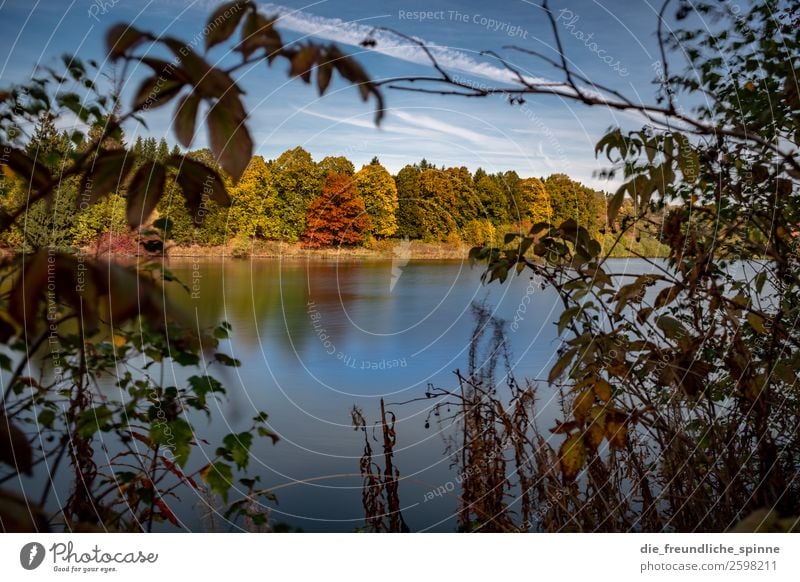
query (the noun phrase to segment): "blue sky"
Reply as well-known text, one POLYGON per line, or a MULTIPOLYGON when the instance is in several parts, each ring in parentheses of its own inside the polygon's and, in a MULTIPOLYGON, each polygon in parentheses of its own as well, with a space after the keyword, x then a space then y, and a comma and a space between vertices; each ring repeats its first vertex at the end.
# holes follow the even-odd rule
MULTIPOLYGON (((547 96, 530 97, 523 107, 512 107, 500 98, 476 99, 434 96, 388 90, 385 95, 389 111, 381 128, 374 127, 372 105, 361 103, 354 88, 335 82, 322 100, 311 87, 287 77, 281 61, 271 69, 261 65, 242 74, 241 85, 245 88, 256 152, 270 159, 299 144, 319 160, 326 155, 347 155, 358 167, 376 155, 392 172, 423 157, 434 163, 500 170, 512 169, 524 176, 546 176, 559 170, 605 190, 613 186, 592 177, 604 164, 593 155, 594 144, 608 126, 639 127, 643 124, 636 116, 588 108, 547 96)), ((499 64, 479 54, 482 49, 496 49, 529 76, 561 81, 551 66, 501 48, 509 44, 553 54, 552 35, 538 3, 516 0, 489 3, 471 0, 423 2, 418 0, 358 2, 351 0, 287 2, 280 4, 262 4, 264 12, 281 14, 281 30, 286 41, 312 36, 337 42, 348 52, 356 56, 374 79, 413 74, 432 74, 421 53, 403 41, 384 34, 375 51, 357 46, 372 26, 386 26, 433 43, 437 55, 452 74, 479 84, 499 84, 509 79, 499 64)), ((64 52, 104 61, 103 36, 108 27, 122 20, 143 29, 191 40, 202 30, 206 18, 217 2, 165 0, 38 0, 0 0, 0 87, 29 77, 37 65, 56 65, 64 52)), ((632 97, 652 101, 657 53, 654 34, 659 4, 626 1, 552 0, 569 59, 578 70, 600 82, 616 85, 632 97)), ((148 116, 149 131, 132 125, 127 133, 165 137, 172 143, 169 109, 158 109, 148 116)), ((212 51, 210 59, 227 58, 223 49, 212 51)), ((142 76, 133 74, 128 88, 134 89, 142 76)), ((200 131, 194 145, 204 147, 206 138, 200 131)))

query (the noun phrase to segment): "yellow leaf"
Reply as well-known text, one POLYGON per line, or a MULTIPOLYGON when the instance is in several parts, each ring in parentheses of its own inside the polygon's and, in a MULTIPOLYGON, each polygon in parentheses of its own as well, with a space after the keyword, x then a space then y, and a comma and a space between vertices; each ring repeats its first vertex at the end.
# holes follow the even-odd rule
POLYGON ((586 460, 586 450, 581 432, 575 432, 567 438, 561 446, 559 450, 560 465, 562 474, 565 480, 570 481, 574 480, 583 466, 586 460))
POLYGON ((577 396, 573 402, 573 414, 576 421, 582 424, 585 420, 590 410, 594 403, 594 395, 591 389, 586 389, 577 396))
POLYGON ((594 384, 594 393, 598 399, 604 402, 607 402, 611 400, 613 391, 611 386, 606 380, 602 379, 598 379, 594 384))
POLYGON ((750 325, 756 332, 760 334, 764 334, 768 333, 764 318, 760 315, 750 312, 747 316, 747 320, 750 325))
POLYGON ((117 348, 122 348, 127 342, 126 338, 120 335, 115 334, 113 337, 113 345, 117 348))
POLYGON ((596 450, 602 442, 605 436, 605 411, 602 407, 594 406, 589 413, 589 425, 584 436, 586 443, 590 450, 596 450))

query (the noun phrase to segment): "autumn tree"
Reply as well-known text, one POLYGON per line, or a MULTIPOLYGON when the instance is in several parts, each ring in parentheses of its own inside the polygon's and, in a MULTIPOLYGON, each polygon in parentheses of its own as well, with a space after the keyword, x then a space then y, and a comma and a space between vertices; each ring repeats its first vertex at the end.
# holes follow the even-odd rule
POLYGON ((398 228, 397 234, 414 239, 422 238, 423 232, 424 210, 421 206, 421 199, 419 181, 420 169, 413 165, 407 165, 399 171, 395 178, 395 182, 398 194, 398 206, 396 217, 398 228))
POLYGON ((231 236, 242 234, 248 237, 276 238, 281 229, 279 224, 269 223, 273 213, 268 213, 266 209, 277 204, 277 192, 273 184, 271 171, 262 156, 254 156, 251 160, 240 180, 230 191, 232 203, 228 216, 228 223, 231 236))
POLYGON ((322 186, 323 176, 309 153, 300 146, 282 153, 270 166, 274 181, 274 185, 278 195, 276 204, 265 208, 269 224, 274 225, 281 224, 280 233, 272 232, 274 238, 293 242, 298 241, 306 230, 306 218, 311 201, 320 195, 322 186))
POLYGON ((479 177, 475 182, 475 188, 479 199, 481 203, 484 214, 496 225, 509 223, 511 218, 508 211, 509 205, 509 200, 505 186, 501 177, 495 175, 479 174, 480 170, 475 174, 479 177))
POLYGON ((451 185, 453 198, 452 200, 453 204, 452 209, 453 217, 459 229, 463 228, 469 222, 485 218, 481 202, 479 198, 473 182, 472 176, 466 167, 452 167, 444 170, 444 172, 451 185))
POLYGON ((352 162, 344 156, 327 156, 319 162, 318 167, 322 176, 326 176, 330 172, 352 175, 355 175, 355 168, 352 162))
POLYGON ((355 176, 355 181, 358 191, 364 202, 371 226, 370 231, 373 235, 382 238, 394 235, 398 230, 396 215, 398 208, 398 192, 394 179, 384 167, 378 163, 372 163, 363 167, 355 176))
POLYGON ((566 220, 571 219, 592 233, 597 239, 601 225, 598 218, 604 199, 602 194, 586 186, 564 174, 559 173, 549 176, 544 183, 549 197, 553 212, 553 221, 557 224, 566 220))
POLYGON ((344 174, 330 173, 326 176, 321 195, 314 199, 309 206, 306 231, 303 237, 304 244, 313 248, 336 245, 349 246, 362 244, 370 226, 370 222, 363 199, 359 194, 353 177, 344 174))
POLYGON ((543 182, 537 178, 527 178, 519 181, 518 186, 515 191, 514 203, 520 220, 534 224, 542 222, 551 222, 553 214, 549 195, 543 182))
POLYGON ((454 214, 457 207, 456 191, 449 175, 443 170, 433 168, 423 171, 419 176, 419 186, 420 200, 418 205, 421 221, 420 228, 423 239, 442 241, 451 233, 458 233, 458 226, 454 214))

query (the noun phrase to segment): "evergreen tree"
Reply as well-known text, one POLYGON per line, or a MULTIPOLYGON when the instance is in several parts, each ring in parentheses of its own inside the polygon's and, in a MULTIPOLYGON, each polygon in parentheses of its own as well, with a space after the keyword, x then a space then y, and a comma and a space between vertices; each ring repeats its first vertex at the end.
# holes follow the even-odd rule
POLYGON ((395 179, 398 196, 398 206, 396 217, 398 227, 397 234, 401 236, 416 239, 423 238, 423 213, 421 205, 419 182, 419 176, 421 172, 418 166, 407 165, 399 171, 395 179))

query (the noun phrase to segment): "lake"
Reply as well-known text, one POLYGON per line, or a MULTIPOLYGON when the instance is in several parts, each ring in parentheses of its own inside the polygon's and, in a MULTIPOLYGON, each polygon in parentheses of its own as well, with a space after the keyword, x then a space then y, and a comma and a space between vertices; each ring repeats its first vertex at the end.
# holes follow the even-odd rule
MULTIPOLYGON (((228 321, 233 333, 218 348, 243 362, 237 369, 210 365, 208 369, 227 389, 227 398, 210 402, 212 420, 199 413, 194 421, 198 436, 209 440, 210 446, 193 454, 186 469, 188 473, 205 465, 223 436, 250 428, 252 417, 262 410, 269 414, 269 427, 281 437, 275 446, 267 438, 254 441, 248 474, 260 476, 262 487, 273 490, 279 502, 271 505, 271 523, 284 523, 307 532, 351 532, 364 525, 359 464, 364 447, 364 433, 353 429, 350 410, 358 405, 371 425, 379 420, 381 397, 396 416, 395 464, 401 474, 399 493, 404 520, 412 531, 455 531, 458 487, 444 439, 453 428, 430 413, 437 400, 424 398, 430 385, 451 390, 458 386, 454 372, 467 370, 470 341, 475 325, 472 304, 484 303, 496 317, 506 321, 506 337, 511 356, 509 366, 517 380, 546 378, 560 343, 555 326, 562 308, 553 289, 543 287, 526 271, 502 284, 481 284, 482 266, 471 267, 467 261, 374 260, 170 259, 168 266, 190 291, 170 282, 165 289, 171 301, 191 313, 202 328, 228 321)), ((234 531, 241 528, 224 520, 214 502, 185 487, 178 502, 169 502, 184 529, 192 531, 234 531)), ((536 423, 545 430, 560 416, 556 391, 539 380, 536 423)), ((609 260, 609 272, 649 272, 651 268, 639 260, 609 260)), ((166 365, 165 384, 179 386, 198 369, 166 365)), ((48 509, 56 512, 68 487, 69 471, 60 471, 56 479, 56 495, 49 498, 48 509)), ((21 477, 20 487, 40 492, 43 476, 38 470, 33 477, 21 477)), ((382 442, 372 442, 374 458, 382 465, 382 442)), ((101 385, 115 395, 115 378, 107 378, 101 385)), ((115 451, 95 446, 106 458, 115 451)), ((174 531, 172 526, 162 523, 157 530, 174 531)), ((496 380, 502 383, 504 371, 501 367, 496 380)))
MULTIPOLYGON (((267 410, 271 428, 282 437, 277 446, 262 438, 254 446, 250 469, 279 497, 271 519, 310 531, 352 531, 363 524, 359 462, 363 447, 363 433, 352 428, 350 410, 357 404, 370 422, 378 421, 380 397, 396 415, 398 441, 395 461, 401 473, 400 497, 404 518, 412 531, 454 531, 457 491, 425 502, 425 494, 454 479, 443 438, 448 428, 431 420, 429 429, 424 428, 433 400, 393 406, 423 396, 429 384, 450 389, 457 385, 453 371, 467 368, 467 353, 474 324, 471 303, 485 301, 497 317, 507 320, 513 372, 517 379, 546 377, 559 344, 554 323, 561 309, 554 291, 542 288, 527 271, 503 284, 483 285, 480 280, 481 268, 464 261, 339 261, 260 259, 246 260, 180 260, 171 260, 171 270, 191 288, 191 294, 177 287, 169 288, 170 299, 192 310, 201 326, 227 321, 233 326, 232 337, 220 347, 243 362, 240 368, 214 372, 228 389, 228 400, 220 404, 210 425, 200 419, 197 430, 216 437, 245 428, 256 411, 267 410)), ((555 392, 540 382, 540 426, 549 427, 558 413, 551 400, 555 392)), ((203 529, 203 500, 195 500, 183 523, 191 530, 203 529)), ((646 267, 636 261, 617 260, 614 272, 646 267)), ((373 443, 376 455, 382 451, 381 443, 373 443)))

